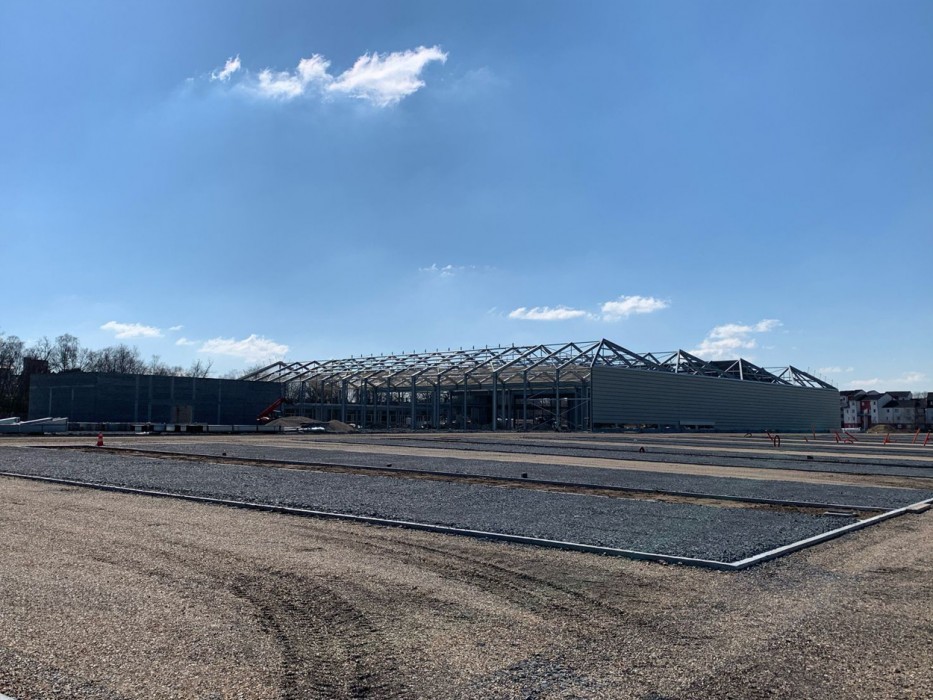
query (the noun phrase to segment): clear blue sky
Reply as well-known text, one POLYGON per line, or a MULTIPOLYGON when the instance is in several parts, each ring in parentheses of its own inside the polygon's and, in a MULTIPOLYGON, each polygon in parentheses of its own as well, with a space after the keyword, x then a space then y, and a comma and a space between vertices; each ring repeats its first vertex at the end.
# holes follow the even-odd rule
POLYGON ((933 2, 541 2, 0 2, 0 172, 0 331, 29 340, 71 332, 92 348, 124 341, 175 365, 211 358, 218 373, 280 356, 294 360, 465 346, 609 338, 635 351, 689 349, 709 358, 744 356, 765 367, 792 364, 819 373, 840 387, 933 390, 933 2))

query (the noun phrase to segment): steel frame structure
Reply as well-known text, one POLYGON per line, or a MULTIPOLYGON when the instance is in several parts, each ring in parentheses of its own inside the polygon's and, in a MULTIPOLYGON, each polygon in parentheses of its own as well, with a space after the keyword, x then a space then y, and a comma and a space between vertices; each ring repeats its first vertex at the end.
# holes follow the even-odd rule
POLYGON ((586 430, 591 427, 589 407, 592 369, 599 366, 620 367, 641 371, 662 372, 814 388, 835 388, 818 378, 792 366, 768 370, 743 359, 724 361, 705 361, 683 350, 637 354, 607 339, 596 341, 543 345, 472 348, 418 353, 355 357, 323 361, 276 362, 242 377, 248 380, 280 382, 300 413, 324 420, 336 418, 363 426, 455 428, 527 428, 542 424, 586 430))

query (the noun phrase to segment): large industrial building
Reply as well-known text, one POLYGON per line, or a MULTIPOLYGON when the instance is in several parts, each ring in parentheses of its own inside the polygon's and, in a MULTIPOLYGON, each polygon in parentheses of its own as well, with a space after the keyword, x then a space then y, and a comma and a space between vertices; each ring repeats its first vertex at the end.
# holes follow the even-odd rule
POLYGON ((761 430, 828 430, 840 427, 839 391, 816 377, 793 367, 765 369, 746 360, 706 361, 684 351, 638 354, 605 339, 594 342, 464 349, 307 362, 277 362, 246 376, 247 380, 282 383, 292 411, 321 420, 340 420, 375 429, 417 428, 489 430, 551 428, 586 430, 623 428, 736 431, 761 430))

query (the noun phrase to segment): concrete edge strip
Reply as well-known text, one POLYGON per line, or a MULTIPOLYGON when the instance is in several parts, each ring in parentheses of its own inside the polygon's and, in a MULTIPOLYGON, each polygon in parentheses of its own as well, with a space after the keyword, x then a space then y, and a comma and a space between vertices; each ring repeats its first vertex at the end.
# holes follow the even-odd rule
POLYGON ((0 693, 0 700, 15 700, 15 699, 9 696, 0 693))
POLYGON ((933 497, 907 506, 885 512, 873 517, 860 521, 802 540, 780 547, 740 560, 730 563, 735 570, 740 570, 819 544, 898 516, 911 512, 917 512, 917 509, 933 504, 933 497))
POLYGON ((388 527, 393 527, 469 537, 479 539, 494 540, 643 560, 648 560, 722 570, 734 570, 734 565, 727 562, 645 552, 509 534, 474 530, 433 524, 313 510, 274 505, 132 488, 91 482, 87 482, 2 471, 0 476, 122 493, 160 498, 168 498, 206 504, 324 519, 348 521, 388 527))
MULTIPOLYGON (((551 486, 576 487, 587 489, 676 496, 697 499, 705 499, 778 506, 835 510, 850 510, 864 512, 887 512, 887 508, 876 506, 856 505, 787 500, 696 492, 677 491, 541 479, 509 477, 462 472, 454 472, 403 467, 380 466, 322 462, 303 462, 277 459, 211 455, 198 453, 181 453, 168 451, 144 450, 137 448, 109 447, 104 449, 113 453, 130 452, 144 456, 148 455, 183 458, 198 457, 214 461, 287 467, 294 466, 332 468, 365 471, 375 471, 466 479, 483 479, 505 483, 528 484, 551 486)), ((78 446, 49 447, 41 445, 41 449, 98 449, 78 446)), ((872 488, 891 488, 887 487, 867 487, 872 488)))

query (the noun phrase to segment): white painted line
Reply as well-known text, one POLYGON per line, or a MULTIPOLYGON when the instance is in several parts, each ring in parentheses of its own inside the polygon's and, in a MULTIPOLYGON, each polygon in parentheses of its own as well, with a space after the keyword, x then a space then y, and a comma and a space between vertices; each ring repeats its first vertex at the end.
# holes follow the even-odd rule
POLYGON ((0 694, 0 700, 14 700, 16 699, 1 693, 0 694))

